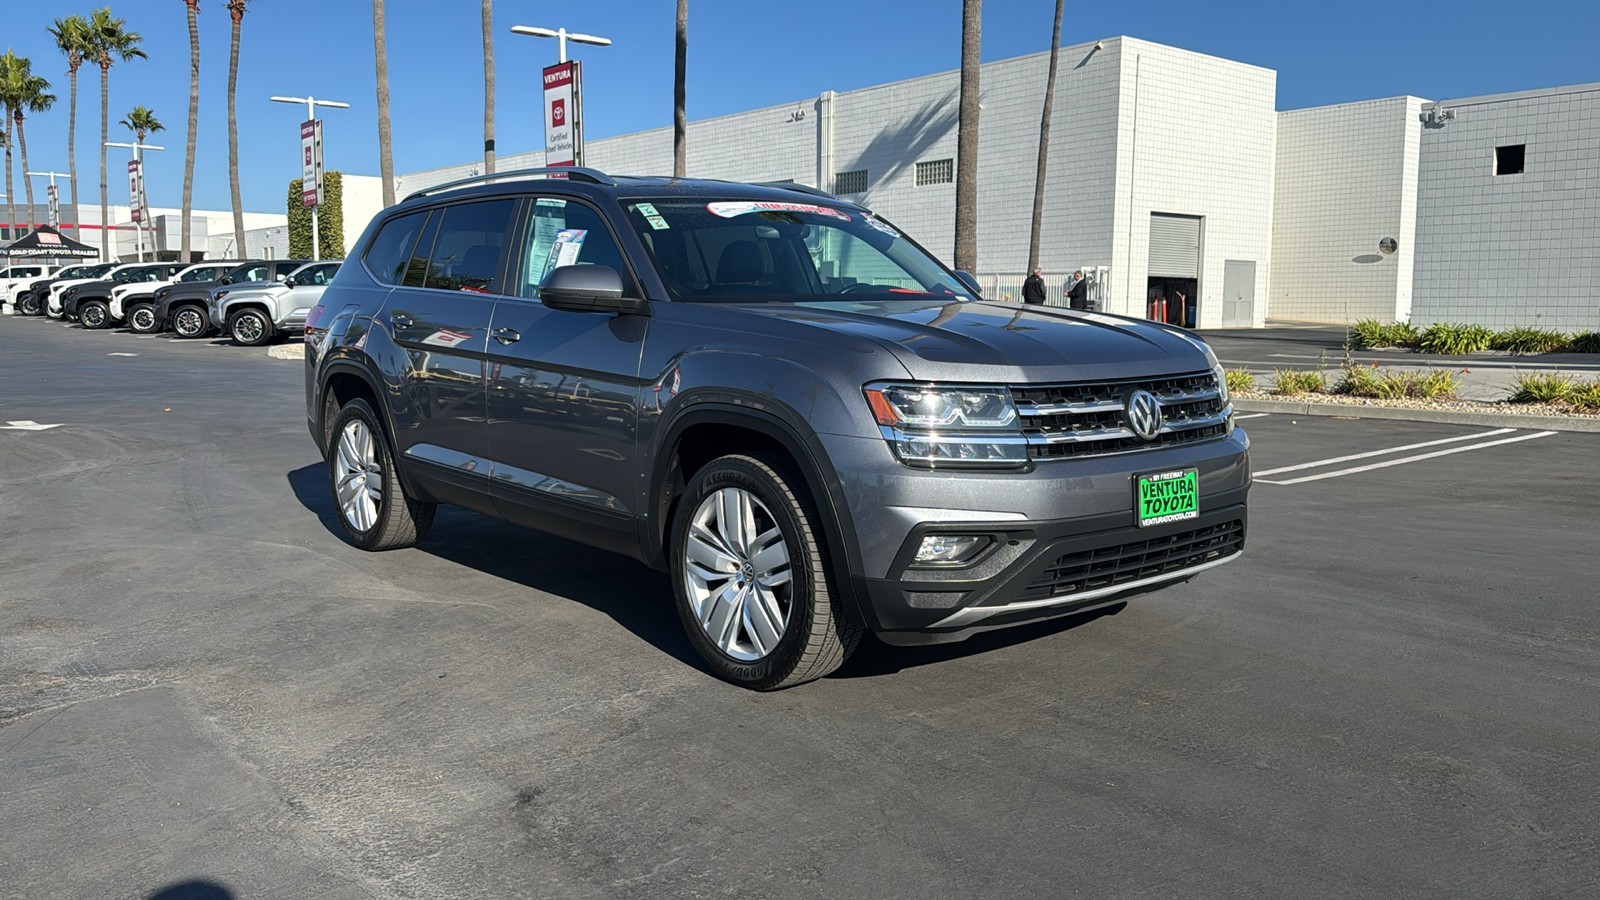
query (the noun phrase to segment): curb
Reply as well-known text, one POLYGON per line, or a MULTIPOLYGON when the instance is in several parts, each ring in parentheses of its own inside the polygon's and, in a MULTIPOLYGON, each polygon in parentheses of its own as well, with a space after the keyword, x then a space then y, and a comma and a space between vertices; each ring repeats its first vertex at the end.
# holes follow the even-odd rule
POLYGON ((1384 407, 1289 401, 1234 399, 1233 404, 1236 411, 1397 420, 1462 425, 1595 433, 1600 433, 1600 417, 1550 416, 1384 407))
POLYGON ((303 359, 305 351, 304 343, 294 343, 292 344, 280 344, 269 347, 267 351, 267 357, 278 359, 303 359))

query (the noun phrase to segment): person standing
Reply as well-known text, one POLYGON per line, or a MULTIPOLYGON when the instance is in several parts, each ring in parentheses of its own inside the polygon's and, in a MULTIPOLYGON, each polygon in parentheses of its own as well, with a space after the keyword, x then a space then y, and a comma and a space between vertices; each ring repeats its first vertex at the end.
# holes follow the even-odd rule
POLYGON ((1074 272, 1064 286, 1064 293, 1068 301, 1068 305, 1073 309, 1087 310, 1087 284, 1081 269, 1074 272))
POLYGON ((1042 305, 1046 302, 1045 285, 1042 276, 1042 269, 1036 268, 1025 281, 1022 292, 1024 304, 1042 305))

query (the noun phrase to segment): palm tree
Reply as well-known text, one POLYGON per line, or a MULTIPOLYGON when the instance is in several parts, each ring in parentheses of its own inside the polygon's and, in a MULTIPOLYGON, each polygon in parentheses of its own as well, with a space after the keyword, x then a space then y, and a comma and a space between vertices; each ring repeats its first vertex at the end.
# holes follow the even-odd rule
MULTIPOLYGON (((7 125, 6 174, 8 208, 12 204, 10 136, 11 127, 14 122, 21 158, 25 191, 28 203, 25 230, 31 230, 33 221, 33 193, 30 179, 26 174, 28 168, 24 127, 24 113, 29 112, 41 112, 50 108, 56 100, 55 96, 46 92, 50 86, 46 79, 31 74, 31 59, 17 56, 9 50, 0 61, 0 99, 9 113, 7 125)), ((14 214, 10 220, 15 223, 14 214)))
POLYGON ((83 237, 78 214, 78 180, 76 176, 75 151, 75 131, 78 70, 87 56, 91 55, 93 48, 90 39, 90 23, 79 14, 56 19, 47 29, 54 39, 58 49, 66 55, 69 67, 70 85, 68 145, 69 171, 71 186, 72 224, 77 230, 77 240, 82 241, 83 237))
POLYGON ((249 0, 228 0, 226 6, 230 13, 232 24, 230 56, 230 68, 227 89, 227 110, 229 151, 229 172, 236 250, 242 257, 245 253, 244 224, 238 167, 238 142, 235 109, 238 61, 242 21, 249 0))
POLYGON ((191 227, 192 201, 199 99, 199 83, 200 57, 197 18, 200 0, 184 0, 191 48, 191 92, 188 113, 188 126, 184 175, 181 206, 181 227, 180 260, 186 263, 191 262, 191 227))
POLYGON ((112 17, 109 7, 94 9, 90 16, 88 42, 91 52, 87 54, 100 66, 102 94, 100 157, 100 193, 102 258, 110 260, 109 239, 106 143, 109 137, 109 70, 116 61, 128 61, 136 58, 147 59, 147 54, 139 48, 143 38, 139 34, 126 30, 126 20, 112 17))
POLYGON ((492 174, 495 170, 495 85, 492 28, 492 0, 482 0, 481 12, 484 58, 485 103, 484 108, 484 141, 485 163, 484 174, 492 174))
POLYGON ((165 130, 163 124, 158 121, 151 110, 143 106, 136 106, 127 118, 118 122, 135 133, 137 143, 142 144, 147 134, 165 130))
POLYGON ((956 205, 954 261, 956 269, 975 273, 977 264, 977 171, 979 108, 979 49, 981 38, 981 14, 982 0, 963 0, 956 187, 956 205))
POLYGON ((389 106, 389 92, 386 47, 384 0, 374 0, 373 12, 376 70, 376 97, 378 109, 378 118, 380 165, 383 204, 386 208, 395 204, 395 196, 389 106))
POLYGON ((1030 274, 1039 266, 1039 247, 1041 238, 1043 209, 1049 139, 1057 71, 1057 64, 1064 0, 1057 0, 1044 104, 1041 123, 1028 262, 1026 271, 1030 274))
POLYGON ((686 65, 687 43, 687 0, 678 0, 676 22, 674 99, 674 176, 681 178, 686 176, 686 65))

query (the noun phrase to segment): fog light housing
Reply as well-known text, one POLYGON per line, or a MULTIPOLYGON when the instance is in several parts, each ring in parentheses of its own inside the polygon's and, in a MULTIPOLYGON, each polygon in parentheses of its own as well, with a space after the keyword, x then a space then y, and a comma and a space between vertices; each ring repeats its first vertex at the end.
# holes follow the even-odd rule
POLYGON ((913 563, 920 566, 959 566, 971 561, 989 545, 991 539, 985 535, 968 535, 930 534, 923 537, 921 544, 914 558, 913 563))

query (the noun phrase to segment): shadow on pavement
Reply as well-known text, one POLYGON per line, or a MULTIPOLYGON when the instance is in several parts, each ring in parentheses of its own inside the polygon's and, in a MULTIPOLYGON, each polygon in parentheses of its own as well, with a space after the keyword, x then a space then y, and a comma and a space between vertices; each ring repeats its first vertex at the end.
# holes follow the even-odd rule
POLYGON ((149 895, 145 900, 232 900, 236 895, 225 887, 210 881, 200 880, 189 880, 164 887, 149 895))
POLYGON ((834 678, 854 678, 880 676, 918 667, 991 652, 1062 633, 1121 612, 1127 605, 1123 602, 1111 606, 1041 622, 977 634, 962 642, 911 647, 891 646, 869 635, 846 664, 830 676, 834 678))
MULTIPOLYGON (((682 663, 708 672, 685 636, 675 608, 667 576, 633 560, 452 506, 441 505, 428 536, 415 549, 530 589, 583 604, 606 615, 633 634, 682 663)), ((286 478, 300 503, 315 515, 323 526, 342 539, 342 530, 329 493, 326 465, 314 464, 289 472, 286 478)))

